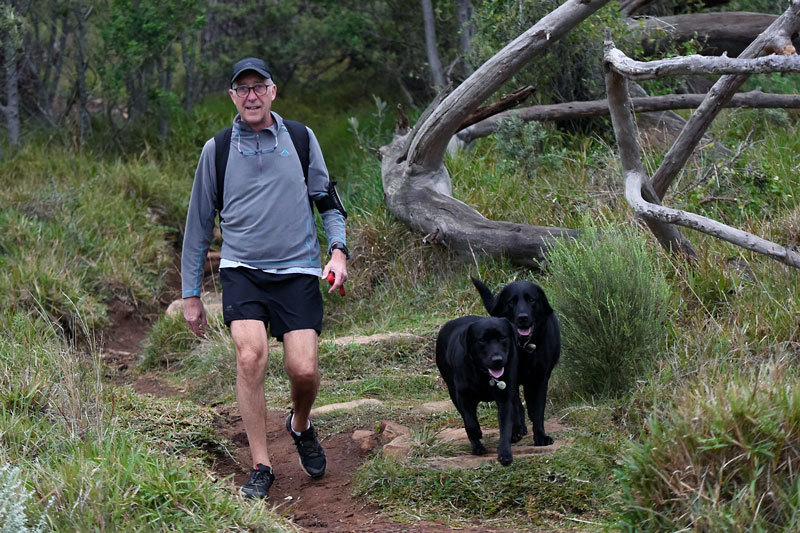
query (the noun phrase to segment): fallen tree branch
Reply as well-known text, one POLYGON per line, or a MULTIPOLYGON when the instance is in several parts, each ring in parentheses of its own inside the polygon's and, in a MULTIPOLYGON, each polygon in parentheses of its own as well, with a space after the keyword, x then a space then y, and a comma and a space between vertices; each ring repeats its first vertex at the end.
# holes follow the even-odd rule
POLYGON ((606 4, 610 0, 568 0, 540 20, 533 26, 506 46, 486 62, 442 101, 434 112, 419 127, 408 151, 408 164, 411 172, 415 174, 424 170, 433 171, 443 164, 447 143, 456 132, 465 117, 479 106, 509 79, 518 72, 535 56, 541 53, 566 34, 574 27, 606 4))
POLYGON ((442 101, 430 115, 418 121, 412 131, 398 132, 391 143, 382 147, 382 180, 386 205, 394 216, 423 235, 429 236, 428 241, 442 244, 462 255, 471 258, 475 253, 507 257, 516 264, 534 265, 545 256, 545 251, 555 238, 575 236, 578 232, 568 229, 488 220, 476 210, 451 196, 450 177, 443 163, 447 145, 467 116, 474 111, 534 57, 544 51, 578 24, 606 4, 610 0, 567 0, 488 60, 442 101))
POLYGON ((790 249, 741 230, 726 225, 703 216, 651 203, 643 199, 641 191, 647 178, 640 172, 630 170, 625 173, 625 194, 628 202, 637 214, 648 220, 656 220, 670 224, 675 224, 696 230, 713 236, 741 247, 773 258, 792 267, 800 269, 800 254, 790 249))
MULTIPOLYGON (((654 189, 659 198, 663 198, 664 194, 678 173, 688 160, 707 128, 725 104, 746 80, 748 75, 724 75, 714 85, 703 102, 692 115, 678 138, 666 155, 651 181, 654 189)), ((785 12, 772 24, 739 56, 744 60, 779 50, 786 55, 796 53, 790 37, 800 29, 800 0, 793 0, 785 12)))
POLYGON ((535 88, 529 85, 503 96, 498 100, 489 105, 480 108, 468 115, 459 128, 462 129, 505 111, 517 105, 525 100, 534 92, 535 88))
MULTIPOLYGON (((609 115, 608 99, 589 101, 579 101, 556 104, 533 106, 505 111, 485 119, 459 131, 457 135, 464 143, 495 133, 500 122, 515 116, 525 121, 560 121, 581 119, 609 115)), ((698 107, 706 97, 706 94, 673 94, 658 96, 636 97, 632 98, 633 109, 635 113, 654 112, 679 109, 690 109, 698 107)), ((759 90, 736 94, 725 106, 729 108, 800 108, 800 94, 786 94, 764 93, 759 90)))
MULTIPOLYGON (((636 126, 627 85, 627 80, 618 73, 606 68, 606 83, 609 107, 615 135, 619 149, 623 175, 628 172, 635 172, 644 176, 644 169, 641 157, 641 151, 638 143, 636 126)), ((664 248, 687 257, 696 257, 696 253, 688 240, 675 226, 653 218, 643 218, 645 222, 664 248)), ((643 192, 651 202, 660 203, 659 199, 648 183, 644 182, 639 192, 643 192)))
MULTIPOLYGON (((607 53, 605 59, 611 69, 623 75, 628 79, 637 81, 654 79, 662 77, 680 75, 706 74, 719 75, 754 74, 778 72, 800 72, 800 57, 796 55, 791 56, 777 55, 755 58, 744 58, 714 57, 694 55, 645 62, 633 60, 618 49, 614 48, 607 53)), ((790 53, 794 53, 793 45, 790 53)))
MULTIPOLYGON (((731 57, 737 57, 762 32, 777 19, 778 15, 772 14, 745 12, 716 12, 714 13, 701 13, 629 19, 627 24, 629 30, 641 36, 640 41, 645 55, 653 56, 666 50, 673 45, 692 41, 696 44, 698 53, 706 56, 713 55, 718 56, 724 53, 731 57)), ((795 39, 795 47, 800 46, 800 40, 795 39)))

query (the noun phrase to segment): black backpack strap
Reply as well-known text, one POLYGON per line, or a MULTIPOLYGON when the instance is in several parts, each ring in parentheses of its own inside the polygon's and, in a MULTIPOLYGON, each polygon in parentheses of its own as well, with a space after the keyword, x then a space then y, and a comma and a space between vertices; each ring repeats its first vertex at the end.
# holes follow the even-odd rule
POLYGON ((221 218, 221 212, 223 205, 223 199, 225 175, 229 153, 232 134, 232 125, 219 132, 215 136, 215 162, 217 193, 217 198, 216 207, 221 218))
POLYGON ((308 131, 306 127, 303 123, 284 119, 284 123, 289 133, 298 155, 302 166, 303 172, 306 182, 308 179, 308 174, 310 154, 310 141, 308 131))
MULTIPOLYGON (((218 132, 215 136, 215 162, 217 193, 217 201, 216 206, 218 214, 222 214, 225 175, 230 148, 230 144, 232 135, 232 126, 218 132)), ((307 128, 304 124, 294 121, 284 120, 284 123, 289 133, 296 150, 302 166, 304 177, 307 183, 310 157, 310 140, 307 128)))

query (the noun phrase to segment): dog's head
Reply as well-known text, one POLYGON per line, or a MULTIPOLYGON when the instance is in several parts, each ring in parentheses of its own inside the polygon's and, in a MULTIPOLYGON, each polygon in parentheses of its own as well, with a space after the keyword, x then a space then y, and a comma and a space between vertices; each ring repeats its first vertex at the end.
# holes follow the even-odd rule
POLYGON ((542 288, 536 284, 528 281, 516 281, 507 285, 495 296, 485 284, 475 278, 471 278, 481 297, 484 305, 490 315, 496 317, 503 317, 509 320, 515 327, 518 343, 524 346, 537 330, 554 313, 542 288))
POLYGON ((500 380, 516 349, 514 328, 510 322, 504 318, 487 317, 478 320, 469 325, 467 332, 467 344, 470 355, 477 366, 486 369, 493 378, 500 380))

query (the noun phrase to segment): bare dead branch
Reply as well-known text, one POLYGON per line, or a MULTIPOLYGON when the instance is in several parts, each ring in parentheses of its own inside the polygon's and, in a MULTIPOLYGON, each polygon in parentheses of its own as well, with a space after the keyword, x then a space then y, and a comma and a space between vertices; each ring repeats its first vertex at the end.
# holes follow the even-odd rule
POLYGON ((676 224, 705 233, 752 251, 769 256, 787 265, 800 269, 800 254, 790 249, 741 230, 726 225, 703 216, 651 203, 644 200, 641 192, 647 178, 641 173, 633 170, 625 171, 625 197, 636 213, 648 220, 656 220, 669 224, 676 224))
MULTIPOLYGON (((714 85, 704 101, 690 118, 674 145, 670 149, 652 179, 652 185, 660 199, 664 194, 680 170, 689 158, 710 124, 725 104, 746 80, 748 75, 723 75, 714 85)), ((739 55, 743 59, 751 58, 771 53, 777 50, 794 53, 791 36, 800 29, 800 0, 792 0, 787 10, 739 55)))
POLYGON ((750 59, 693 55, 646 62, 637 61, 630 58, 618 49, 614 48, 606 54, 606 60, 612 70, 624 75, 627 79, 640 81, 675 75, 710 74, 722 75, 727 74, 754 74, 778 72, 800 72, 800 56, 772 55, 764 57, 750 59))
POLYGON ((498 100, 489 105, 481 107, 469 115, 462 123, 459 129, 466 128, 474 124, 505 111, 519 104, 528 98, 534 91, 534 87, 530 85, 519 89, 509 94, 505 94, 498 100))
MULTIPOLYGON (((489 135, 497 131, 499 123, 515 115, 524 121, 555 121, 572 120, 609 115, 608 99, 590 101, 579 101, 556 104, 533 106, 505 111, 485 119, 459 131, 458 137, 465 142, 489 135)), ((632 98, 633 109, 635 113, 654 112, 679 109, 689 109, 698 107, 706 97, 706 94, 673 94, 669 95, 638 97, 632 98)), ((786 94, 764 93, 758 89, 744 93, 737 93, 724 107, 733 108, 800 108, 800 94, 786 94)))
POLYGON ((524 67, 531 59, 567 33, 574 27, 606 4, 610 0, 567 0, 559 7, 544 17, 487 61, 466 80, 443 100, 436 110, 419 128, 409 148, 409 166, 413 172, 434 171, 442 165, 447 144, 462 123, 464 117, 473 111, 499 89, 501 85, 524 67))
MULTIPOLYGON (((618 73, 607 69, 606 76, 606 82, 609 106, 616 139, 618 144, 623 173, 634 172, 641 175, 645 173, 641 158, 641 152, 637 138, 637 134, 630 97, 627 88, 627 81, 618 73)), ((674 251, 688 257, 695 257, 696 253, 689 242, 675 226, 656 219, 644 218, 645 222, 665 249, 674 251)), ((643 182, 640 191, 640 195, 642 190, 651 202, 659 203, 659 199, 646 182, 643 182)))
POLYGON ((574 230, 488 220, 473 208, 451 197, 450 177, 443 163, 447 144, 467 116, 474 111, 527 63, 578 24, 606 4, 610 0, 566 0, 563 4, 545 17, 486 62, 442 101, 430 115, 418 121, 412 130, 404 134, 397 133, 392 142, 381 148, 384 197, 388 208, 396 217, 423 235, 435 235, 436 241, 461 254, 469 256, 478 253, 507 257, 517 264, 531 265, 544 257, 545 251, 554 238, 577 235, 574 230))

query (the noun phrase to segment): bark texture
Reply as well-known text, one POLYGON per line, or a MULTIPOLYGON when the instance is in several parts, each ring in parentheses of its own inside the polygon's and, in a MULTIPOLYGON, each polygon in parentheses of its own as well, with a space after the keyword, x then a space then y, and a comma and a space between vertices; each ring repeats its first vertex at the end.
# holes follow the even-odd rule
MULTIPOLYGON (((608 99, 589 101, 580 101, 546 105, 540 105, 504 111, 484 119, 459 131, 457 137, 466 142, 490 135, 496 131, 500 122, 513 116, 517 116, 525 121, 565 121, 609 115, 608 99)), ((698 107, 706 97, 706 94, 673 94, 669 95, 636 97, 631 99, 634 113, 656 112, 680 109, 690 109, 698 107)), ((800 94, 784 94, 764 93, 758 90, 735 94, 730 101, 726 102, 725 107, 736 108, 800 108, 800 94)))
MULTIPOLYGON (((724 53, 731 57, 738 57, 754 39, 779 17, 778 15, 746 12, 724 12, 720 13, 698 13, 660 17, 649 17, 632 20, 627 24, 633 30, 641 31, 643 51, 647 55, 654 55, 665 50, 670 45, 676 43, 684 43, 694 39, 698 40, 700 54, 718 56, 724 53)), ((795 35, 795 47, 800 46, 800 41, 795 35)))
POLYGON ((386 203, 391 212, 406 224, 425 235, 428 242, 440 243, 462 254, 506 255, 519 264, 532 264, 542 258, 547 247, 554 237, 576 235, 573 230, 488 220, 474 209, 451 197, 450 178, 443 164, 447 144, 466 118, 527 63, 578 24, 606 4, 609 0, 569 0, 546 16, 491 58, 450 94, 429 114, 420 119, 414 129, 399 131, 390 145, 382 147, 382 178, 386 203))
MULTIPOLYGON (((740 74, 740 65, 735 66, 737 74, 723 76, 714 86, 667 155, 656 174, 666 178, 664 189, 660 191, 648 181, 641 159, 633 113, 633 106, 627 90, 625 76, 644 74, 649 68, 655 74, 664 62, 638 65, 633 70, 625 59, 618 62, 620 52, 607 40, 605 57, 607 74, 606 79, 609 106, 626 184, 626 198, 637 214, 661 231, 666 227, 676 224, 703 232, 745 248, 774 258, 786 264, 800 269, 800 254, 792 250, 743 231, 695 214, 658 205, 663 192, 688 158, 702 135, 719 110, 731 97, 747 76, 740 74)), ((772 45, 787 55, 795 53, 789 37, 800 27, 800 1, 794 0, 788 9, 743 52, 743 56, 749 57, 763 53, 772 45)), ((797 57, 775 57, 773 66, 777 71, 796 64, 797 57)), ((756 62, 740 60, 740 63, 749 63, 753 71, 762 67, 756 62)), ((684 58, 687 65, 697 60, 693 57, 684 58)), ((724 57, 717 61, 730 67, 724 57)), ((663 236, 654 230, 661 243, 663 236)))

